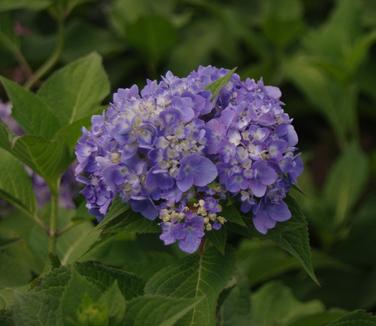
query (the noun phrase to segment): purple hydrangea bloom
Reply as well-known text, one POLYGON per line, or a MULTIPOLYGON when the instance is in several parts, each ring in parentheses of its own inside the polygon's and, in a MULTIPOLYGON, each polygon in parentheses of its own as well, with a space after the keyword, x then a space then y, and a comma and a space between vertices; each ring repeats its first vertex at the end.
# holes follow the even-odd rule
POLYGON ((249 79, 242 81, 236 73, 215 99, 206 87, 225 75, 229 71, 209 66, 199 68, 182 79, 169 72, 159 81, 147 81, 146 86, 140 90, 135 85, 130 88, 118 90, 113 96, 112 102, 104 114, 92 117, 92 126, 90 130, 83 129, 83 134, 77 145, 76 152, 78 163, 76 169, 77 179, 85 185, 83 192, 87 200, 87 207, 101 217, 105 215, 113 198, 117 195, 134 210, 152 221, 159 217, 162 230, 161 238, 167 246, 176 242, 183 251, 191 253, 198 249, 205 232, 220 229, 226 220, 220 216, 222 209, 220 202, 232 197, 240 202, 242 211, 252 217, 256 229, 263 234, 278 223, 292 217, 283 199, 304 168, 296 148, 297 136, 289 117, 282 108, 280 89, 249 79))

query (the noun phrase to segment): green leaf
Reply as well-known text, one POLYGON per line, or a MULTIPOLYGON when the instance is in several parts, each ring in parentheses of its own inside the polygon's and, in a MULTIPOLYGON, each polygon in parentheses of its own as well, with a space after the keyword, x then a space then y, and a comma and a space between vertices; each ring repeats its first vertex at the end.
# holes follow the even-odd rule
POLYGON ((316 300, 302 303, 297 300, 293 295, 290 289, 277 282, 273 282, 265 285, 251 296, 252 325, 263 326, 268 326, 278 324, 285 325, 285 324, 294 320, 299 317, 324 311, 324 307, 322 303, 316 300))
POLYGON ((99 27, 93 24, 89 24, 88 22, 80 20, 73 20, 67 27, 65 33, 64 47, 62 55, 62 60, 65 62, 70 62, 95 50, 99 52, 103 56, 114 54, 119 52, 126 46, 125 42, 122 42, 111 30, 99 27), (96 46, 101 43, 100 47, 96 46))
POLYGON ((16 139, 12 151, 15 156, 44 178, 49 185, 52 192, 56 192, 58 179, 69 165, 71 162, 70 156, 67 148, 64 143, 55 141, 49 141, 44 139, 44 138, 32 136, 23 136, 16 139))
POLYGON ((3 77, 0 77, 0 79, 5 89, 12 104, 12 115, 23 128, 28 133, 34 136, 39 136, 48 138, 52 137, 59 128, 60 127, 59 122, 52 112, 52 110, 46 102, 38 96, 28 91, 18 84, 3 77))
POLYGON ((5 248, 21 240, 18 238, 0 238, 0 250, 5 248))
POLYGON ((280 223, 274 229, 269 231, 265 237, 274 241, 282 248, 298 259, 298 260, 307 273, 316 284, 319 284, 314 272, 311 259, 311 252, 309 242, 308 226, 303 213, 293 198, 289 197, 286 200, 293 217, 288 222, 280 223))
POLYGON ((51 0, 16 0, 18 1, 10 0, 1 0, 0 3, 0 12, 3 11, 13 10, 18 9, 25 9, 38 10, 43 9, 47 7, 51 4, 51 0))
POLYGON ((0 147, 6 149, 4 150, 10 151, 11 147, 12 137, 8 129, 5 124, 3 124, 0 120, 0 147))
POLYGON ((249 240, 246 240, 242 242, 237 252, 237 263, 238 267, 248 278, 250 285, 253 286, 260 283, 280 275, 281 274, 296 269, 300 267, 299 263, 296 258, 291 256, 283 250, 277 247, 273 242, 266 241, 264 240, 253 239, 249 240))
POLYGON ((108 94, 110 89, 108 79, 102 65, 102 58, 96 53, 92 53, 67 65, 54 73, 43 83, 38 92, 39 96, 54 109, 54 111, 62 126, 69 125, 76 121, 84 118, 97 112, 98 105, 108 94))
POLYGON ((87 296, 95 300, 101 294, 101 290, 98 287, 83 276, 78 274, 74 269, 68 282, 65 287, 60 300, 60 308, 59 314, 61 314, 61 318, 64 325, 75 325, 75 318, 78 313, 78 308, 82 302, 83 298, 87 296))
POLYGON ((215 325, 215 313, 218 297, 220 293, 225 287, 231 275, 232 271, 233 260, 229 253, 224 256, 220 255, 216 249, 209 248, 203 253, 184 258, 179 264, 166 267, 153 276, 147 283, 145 289, 145 293, 149 295, 154 295, 171 296, 181 298, 198 298, 204 296, 204 299, 194 307, 192 311, 185 315, 183 319, 179 322, 179 325, 204 325, 208 326, 215 325))
POLYGON ((91 115, 90 116, 80 119, 58 130, 53 139, 53 140, 65 143, 71 152, 73 152, 77 143, 78 140, 82 134, 82 129, 83 127, 87 127, 90 125, 91 115))
POLYGON ((372 315, 361 310, 359 310, 352 312, 348 313, 336 320, 326 325, 329 326, 369 326, 376 325, 376 317, 372 315))
POLYGON ((353 144, 346 148, 331 170, 323 191, 323 199, 330 205, 334 207, 335 215, 334 217, 337 224, 340 224, 344 222, 348 216, 351 210, 357 202, 367 180, 368 170, 367 158, 366 156, 357 145, 353 144))
POLYGON ((286 326, 328 326, 331 321, 337 320, 337 319, 345 314, 345 312, 341 310, 337 309, 332 309, 324 312, 318 313, 317 313, 306 316, 301 317, 292 322, 287 324, 286 326))
POLYGON ((127 35, 127 39, 130 45, 137 49, 140 53, 144 55, 149 62, 150 65, 154 66, 158 64, 166 53, 173 48, 177 39, 177 32, 175 27, 171 21, 161 16, 152 15, 140 18, 136 22, 129 25, 126 31, 127 35))
POLYGON ((235 286, 230 290, 230 292, 220 307, 219 314, 219 321, 218 326, 230 326, 234 325, 241 326, 248 326, 250 322, 251 318, 251 304, 250 299, 249 284, 243 277, 237 276, 237 282, 235 286))
POLYGON ((298 37, 304 27, 302 20, 303 6, 301 2, 297 0, 267 0, 262 2, 262 26, 265 36, 274 43, 276 47, 282 49, 288 45, 298 37))
POLYGON ((212 230, 206 234, 207 239, 211 242, 216 249, 223 255, 225 254, 225 249, 227 237, 227 231, 224 225, 220 230, 212 230))
POLYGON ((202 299, 200 297, 193 299, 174 298, 172 297, 155 295, 145 295, 132 300, 129 303, 126 312, 126 318, 124 324, 131 326, 141 326, 145 325, 152 326, 173 326, 185 315, 193 309, 202 299))
POLYGON ((235 67, 224 75, 225 76, 221 77, 212 83, 206 86, 206 89, 210 91, 212 94, 212 99, 216 98, 219 94, 222 89, 227 85, 230 80, 232 76, 235 72, 237 68, 235 67))
POLYGON ((61 297, 64 291, 66 285, 69 281, 71 276, 69 269, 64 268, 54 270, 43 278, 38 286, 23 295, 19 295, 16 300, 13 310, 13 316, 15 324, 21 326, 31 326, 52 325, 56 325, 61 319, 59 312, 61 297))
POLYGON ((118 284, 120 290, 124 297, 128 300, 140 295, 143 293, 144 283, 142 280, 135 275, 127 272, 123 270, 105 265, 98 262, 86 262, 82 263, 76 263, 75 268, 80 274, 84 276, 96 285, 101 289, 104 290, 111 286, 116 279, 118 284))
POLYGON ((8 201, 15 206, 32 216, 35 213, 36 205, 35 197, 33 191, 31 179, 26 172, 23 165, 15 158, 11 154, 0 148, 0 196, 8 201))
POLYGON ((126 302, 124 297, 122 293, 119 288, 117 281, 113 281, 115 282, 99 297, 98 304, 105 307, 108 312, 108 316, 110 319, 110 324, 114 323, 119 325, 122 319, 123 319, 126 307, 126 302))
POLYGON ((13 248, 7 248, 0 251, 0 288, 7 287, 11 287, 22 286, 26 284, 31 281, 32 275, 32 271, 25 261, 26 256, 22 249, 25 250, 25 246, 21 245, 13 248))

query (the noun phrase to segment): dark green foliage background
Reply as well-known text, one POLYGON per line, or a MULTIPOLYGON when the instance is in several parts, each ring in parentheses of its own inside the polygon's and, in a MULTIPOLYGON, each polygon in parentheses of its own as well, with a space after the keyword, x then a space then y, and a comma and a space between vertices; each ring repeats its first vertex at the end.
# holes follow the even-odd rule
POLYGON ((239 0, 233 1, 189 0, 0 0, 0 98, 12 100, 14 117, 28 134, 17 139, 0 123, 0 197, 10 203, 0 212, 0 325, 244 325, 271 326, 376 325, 375 318, 368 314, 376 310, 376 0, 239 0), (21 164, 25 164, 45 178, 53 194, 58 191, 61 174, 73 160, 73 150, 82 126, 87 126, 91 115, 102 111, 110 99, 111 90, 136 84, 142 86, 147 78, 155 79, 169 70, 180 76, 206 64, 235 68, 242 77, 263 78, 264 83, 281 87, 286 111, 293 117, 305 163, 305 171, 289 201, 293 216, 292 220, 279 226, 266 237, 258 235, 232 204, 224 209, 228 223, 223 231, 211 234, 200 253, 188 257, 173 247, 165 248, 158 238, 158 227, 129 211, 123 204, 116 202, 102 225, 97 226, 85 209, 82 196, 75 198, 78 210, 57 210, 53 201, 38 210, 29 178, 21 164), (54 242, 43 228, 51 229, 52 214, 56 216, 58 235, 54 242))

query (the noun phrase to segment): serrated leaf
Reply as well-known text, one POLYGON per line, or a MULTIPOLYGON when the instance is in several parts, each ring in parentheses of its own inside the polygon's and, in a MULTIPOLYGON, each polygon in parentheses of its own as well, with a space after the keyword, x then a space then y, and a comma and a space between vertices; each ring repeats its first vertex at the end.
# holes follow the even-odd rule
POLYGON ((71 158, 67 148, 64 143, 55 141, 49 141, 40 137, 28 136, 17 137, 12 149, 12 153, 20 160, 31 168, 46 180, 53 192, 56 191, 57 183, 59 178, 71 162, 71 158))
POLYGON ((12 115, 16 121, 20 124, 27 133, 36 136, 46 137, 47 139, 51 138, 60 127, 59 121, 58 120, 47 103, 38 96, 29 91, 28 91, 18 84, 3 77, 0 77, 0 79, 5 89, 12 104, 12 115))
POLYGON ((140 295, 143 293, 144 283, 142 280, 135 275, 127 272, 123 270, 102 264, 98 262, 86 262, 82 263, 76 263, 75 268, 79 273, 87 278, 96 285, 103 290, 107 289, 108 287, 112 285, 116 279, 120 290, 124 297, 128 300, 140 295))
POLYGON ((100 295, 101 291, 95 284, 91 282, 85 277, 73 270, 71 273, 71 277, 65 287, 60 300, 59 311, 59 318, 64 325, 76 325, 76 317, 78 313, 78 308, 82 302, 84 297, 87 296, 95 300, 100 295))
POLYGON ((126 318, 124 324, 131 326, 141 326, 145 325, 152 326, 173 326, 186 314, 194 308, 203 298, 188 299, 176 298, 164 296, 157 296, 145 295, 132 300, 129 303, 126 312, 126 318))
POLYGON ((59 318, 59 313, 58 311, 62 294, 66 285, 69 281, 71 275, 69 269, 64 268, 54 270, 43 278, 37 286, 30 291, 22 295, 17 296, 13 311, 13 317, 16 325, 25 326, 57 325, 59 318))
POLYGON ((252 295, 251 299, 252 311, 252 325, 263 326, 269 326, 278 323, 283 325, 293 320, 298 317, 315 313, 322 312, 324 308, 323 304, 317 300, 301 303, 293 295, 290 289, 277 282, 272 282, 265 285, 252 295))
POLYGON ((237 68, 234 68, 228 72, 222 77, 218 79, 212 83, 206 86, 206 89, 210 91, 212 94, 212 99, 216 98, 219 94, 222 89, 227 85, 230 80, 232 76, 235 72, 237 68))
POLYGON ((117 325, 120 324, 121 320, 123 319, 126 307, 126 302, 124 297, 122 293, 119 288, 117 281, 114 281, 112 285, 101 295, 98 301, 98 305, 106 307, 110 321, 111 326, 113 323, 117 325))
POLYGON ((208 326, 215 325, 215 313, 218 296, 225 286, 231 276, 233 264, 232 256, 228 253, 223 257, 215 248, 208 248, 204 253, 184 258, 180 263, 164 268, 152 277, 147 283, 145 287, 145 293, 149 295, 155 295, 170 296, 182 298, 192 298, 196 299, 203 296, 204 298, 201 302, 194 307, 192 311, 185 315, 183 319, 179 322, 179 325, 206 325, 208 326))
POLYGON ((273 240, 277 244, 282 248, 298 259, 304 269, 311 278, 316 284, 319 284, 313 269, 311 255, 307 222, 303 213, 293 198, 289 197, 286 200, 293 217, 288 221, 283 223, 279 223, 274 229, 270 230, 266 236, 259 236, 259 237, 273 240))
POLYGON ((26 172, 23 166, 19 161, 6 151, 0 148, 0 196, 8 201, 15 206, 31 215, 34 214, 36 207, 36 203, 32 185, 31 179, 26 172))
POLYGON ((103 68, 101 57, 96 53, 92 53, 67 65, 54 73, 43 84, 38 91, 38 95, 52 107, 62 126, 66 126, 95 113, 101 101, 108 95, 110 87, 106 73, 103 68))

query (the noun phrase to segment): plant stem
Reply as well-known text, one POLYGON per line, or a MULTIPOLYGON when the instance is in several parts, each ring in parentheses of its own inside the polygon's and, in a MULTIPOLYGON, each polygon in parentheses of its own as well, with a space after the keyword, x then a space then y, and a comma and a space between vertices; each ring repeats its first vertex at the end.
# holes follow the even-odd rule
POLYGON ((57 230, 57 226, 58 206, 58 195, 56 194, 52 194, 51 197, 51 211, 50 216, 49 231, 48 233, 49 237, 49 241, 48 250, 49 254, 55 254, 56 248, 57 230))
POLYGON ((25 89, 29 89, 45 75, 57 62, 61 54, 63 48, 64 38, 64 28, 63 21, 59 20, 58 23, 58 28, 57 43, 55 48, 48 59, 36 70, 34 74, 32 74, 25 84, 25 89))
POLYGON ((32 70, 29 64, 26 59, 22 53, 18 48, 14 53, 15 57, 20 65, 22 69, 23 69, 26 74, 27 77, 25 78, 30 78, 33 74, 32 70))

